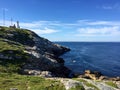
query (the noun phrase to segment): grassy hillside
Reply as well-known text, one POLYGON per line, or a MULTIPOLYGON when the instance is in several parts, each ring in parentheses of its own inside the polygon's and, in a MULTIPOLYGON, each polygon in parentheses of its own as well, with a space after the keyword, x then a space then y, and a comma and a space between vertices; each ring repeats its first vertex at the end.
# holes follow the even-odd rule
POLYGON ((64 86, 59 81, 53 80, 47 80, 44 78, 33 76, 27 76, 15 74, 2 73, 1 75, 0 73, 0 90, 9 90, 13 88, 19 90, 65 90, 64 86))
MULTIPOLYGON (((16 37, 12 36, 15 35, 14 33, 22 34, 21 33, 29 34, 29 32, 27 31, 22 31, 19 29, 10 28, 6 27, 0 27, 0 72, 12 73, 12 72, 16 73, 14 72, 18 73, 21 67, 26 61, 28 57, 28 55, 24 52, 25 50, 24 45, 21 43, 25 43, 20 40, 20 42, 17 42, 17 40, 19 41, 17 37, 15 36, 16 37), (4 57, 6 58, 1 58, 4 57)), ((22 39, 21 37, 20 39, 22 39)))
POLYGON ((34 43, 32 39, 33 39, 33 35, 32 35, 31 31, 25 29, 21 29, 5 27, 0 26, 0 90, 9 90, 13 88, 13 89, 15 88, 19 90, 65 90, 64 86, 58 81, 52 80, 47 80, 43 78, 35 76, 21 75, 19 74, 22 66, 26 63, 29 58, 29 55, 24 51, 26 51, 25 48, 26 45, 32 46, 34 43))
MULTIPOLYGON (((51 79, 44 78, 37 76, 23 75, 19 74, 21 73, 22 66, 26 64, 24 63, 29 63, 30 57, 31 57, 30 54, 26 53, 26 49, 25 46, 34 46, 34 42, 35 43, 33 40, 34 36, 38 36, 36 34, 31 32, 31 31, 25 29, 21 29, 5 27, 0 26, 0 90, 67 90, 64 88, 68 87, 72 87, 68 89, 71 90, 110 90, 115 90, 119 89, 116 83, 112 81, 96 81, 84 79, 76 78, 71 79, 65 78, 49 78, 51 79), (73 86, 73 87, 70 86, 74 85, 73 86), (105 89, 100 89, 103 88, 105 89), (72 80, 74 81, 71 81, 72 80)), ((42 41, 46 41, 44 42, 48 41, 40 37, 41 40, 40 45, 41 45, 40 50, 44 52, 48 50, 43 51, 45 50, 42 49, 47 49, 43 46, 49 47, 46 45, 49 43, 42 44, 42 41)), ((63 74, 63 72, 60 68, 58 71, 60 70, 63 74)), ((53 56, 51 56, 53 60, 53 57, 55 55, 52 54, 53 56)), ((36 65, 38 63, 35 63, 35 67, 36 65)), ((46 63, 42 66, 43 67, 46 63)), ((54 68, 53 70, 55 70, 54 68)))

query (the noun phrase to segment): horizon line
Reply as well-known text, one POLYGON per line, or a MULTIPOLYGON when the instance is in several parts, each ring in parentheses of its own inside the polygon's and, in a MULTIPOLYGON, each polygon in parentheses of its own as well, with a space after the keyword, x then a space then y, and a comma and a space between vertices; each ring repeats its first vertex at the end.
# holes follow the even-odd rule
POLYGON ((54 42, 112 42, 110 43, 115 42, 119 42, 120 44, 120 41, 51 41, 54 42))

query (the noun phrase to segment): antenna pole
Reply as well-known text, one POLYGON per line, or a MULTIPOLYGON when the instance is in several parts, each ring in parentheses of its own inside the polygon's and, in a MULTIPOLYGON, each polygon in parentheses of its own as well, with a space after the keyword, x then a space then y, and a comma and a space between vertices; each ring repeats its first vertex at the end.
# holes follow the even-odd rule
POLYGON ((5 26, 5 9, 3 9, 3 26, 5 26))

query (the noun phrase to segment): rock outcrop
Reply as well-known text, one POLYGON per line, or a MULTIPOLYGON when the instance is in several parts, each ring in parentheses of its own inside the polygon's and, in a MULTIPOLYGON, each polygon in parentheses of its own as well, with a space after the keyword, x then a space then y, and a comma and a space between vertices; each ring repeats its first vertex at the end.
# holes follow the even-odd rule
POLYGON ((97 71, 85 70, 84 74, 76 76, 79 78, 83 78, 95 80, 109 80, 116 81, 120 81, 120 77, 108 77, 103 75, 99 72, 97 71))
MULTIPOLYGON (((84 74, 85 75, 79 75, 79 77, 71 79, 65 78, 59 78, 62 77, 66 77, 71 76, 72 72, 68 68, 64 66, 64 60, 61 58, 59 56, 70 50, 70 49, 57 44, 55 44, 46 39, 43 38, 38 36, 38 35, 31 31, 30 30, 13 28, 4 27, 0 27, 0 73, 5 72, 12 73, 12 72, 24 74, 31 75, 35 75, 44 77, 48 77, 44 79, 53 79, 54 81, 60 81, 56 83, 59 85, 61 83, 63 84, 66 90, 120 90, 120 77, 114 78, 109 78, 102 75, 101 73, 97 72, 93 72, 89 70, 86 70, 84 74)), ((10 84, 11 82, 6 75, 7 79, 2 83, 3 85, 6 81, 7 80, 10 84)), ((10 88, 10 90, 17 90, 17 88, 10 88)), ((53 87, 55 83, 54 84, 51 83, 50 87, 53 87)), ((17 78, 13 78, 16 80, 17 80, 17 78)), ((21 79, 18 79, 18 83, 19 81, 21 79)), ((5 74, 1 75, 2 76, 5 74)))
POLYGON ((119 88, 120 84, 120 81, 116 81, 104 80, 100 81, 102 80, 94 80, 82 78, 75 78, 71 79, 65 78, 48 78, 46 79, 51 79, 59 81, 63 84, 66 90, 120 90, 120 86, 119 88))
POLYGON ((43 73, 48 71, 48 76, 52 76, 67 77, 71 71, 72 70, 70 70, 64 66, 64 61, 61 57, 60 59, 59 56, 66 52, 70 50, 69 48, 65 47, 62 46, 49 41, 49 40, 46 39, 39 36, 33 32, 29 30, 23 29, 12 28, 4 27, 0 27, 0 39, 1 43, 6 44, 6 46, 4 44, 1 48, 4 49, 0 51, 0 59, 3 60, 1 59, 13 60, 17 59, 21 60, 21 59, 26 61, 23 66, 22 64, 21 72, 22 74, 37 75, 43 76, 47 76, 46 74, 44 75, 43 74, 43 73), (11 47, 9 48, 5 48, 7 47, 5 46, 11 47))

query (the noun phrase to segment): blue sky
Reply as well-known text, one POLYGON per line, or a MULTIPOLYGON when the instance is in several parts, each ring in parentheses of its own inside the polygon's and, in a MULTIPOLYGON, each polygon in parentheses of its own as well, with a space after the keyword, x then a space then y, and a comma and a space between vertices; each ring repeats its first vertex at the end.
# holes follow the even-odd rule
POLYGON ((120 43, 120 0, 0 0, 0 25, 3 25, 3 8, 5 11, 5 25, 8 26, 12 23, 10 23, 11 18, 13 19, 13 23, 14 23, 18 20, 20 23, 21 28, 25 28, 30 29, 35 32, 39 35, 48 39, 52 41, 108 41, 106 42, 115 41, 119 41, 120 43))

